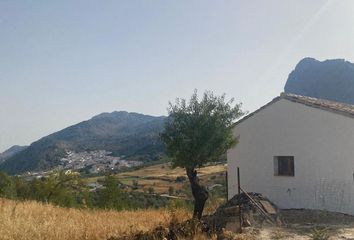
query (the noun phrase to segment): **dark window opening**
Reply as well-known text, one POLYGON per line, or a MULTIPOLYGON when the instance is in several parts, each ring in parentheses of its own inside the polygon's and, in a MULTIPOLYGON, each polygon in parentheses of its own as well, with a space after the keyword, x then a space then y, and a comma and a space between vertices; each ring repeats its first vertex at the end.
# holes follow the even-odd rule
POLYGON ((275 175, 278 176, 294 176, 294 156, 275 156, 274 159, 274 165, 275 175))

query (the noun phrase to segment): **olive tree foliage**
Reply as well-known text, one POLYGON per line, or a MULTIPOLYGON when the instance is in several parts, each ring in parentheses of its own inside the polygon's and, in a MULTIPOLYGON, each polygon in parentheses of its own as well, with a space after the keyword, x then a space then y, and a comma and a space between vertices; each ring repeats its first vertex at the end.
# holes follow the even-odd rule
POLYGON ((232 133, 233 124, 235 120, 243 115, 240 103, 235 104, 233 99, 227 101, 225 95, 217 96, 207 90, 199 100, 196 89, 188 102, 186 99, 177 98, 175 103, 169 103, 168 111, 169 117, 165 125, 164 130, 161 135, 163 142, 165 143, 167 155, 172 158, 172 165, 175 167, 181 167, 186 169, 186 173, 190 182, 195 203, 194 210, 194 217, 200 218, 206 201, 208 197, 208 193, 205 187, 201 186, 199 183, 196 169, 210 162, 219 161, 228 149, 236 145, 238 140, 232 133))
POLYGON ((58 205, 63 206, 75 206, 76 201, 81 198, 85 191, 87 191, 86 187, 87 188, 81 178, 79 173, 68 171, 56 171, 51 174, 41 182, 40 187, 42 194, 44 194, 44 198, 46 202, 52 202, 58 205))

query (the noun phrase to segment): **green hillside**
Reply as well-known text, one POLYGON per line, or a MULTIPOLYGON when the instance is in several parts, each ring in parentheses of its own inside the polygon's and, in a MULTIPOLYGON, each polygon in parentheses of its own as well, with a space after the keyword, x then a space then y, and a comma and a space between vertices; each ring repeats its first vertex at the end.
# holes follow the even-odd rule
POLYGON ((31 144, 29 147, 9 158, 0 165, 0 169, 11 174, 21 173, 27 171, 35 171, 49 169, 58 165, 60 159, 66 155, 66 151, 69 150, 78 152, 82 151, 101 150, 111 151, 113 156, 123 156, 127 159, 145 161, 150 161, 157 160, 163 151, 163 146, 159 138, 159 134, 162 129, 164 123, 165 117, 157 117, 140 114, 121 111, 122 112, 103 113, 94 117, 90 120, 79 123, 47 136, 31 144))

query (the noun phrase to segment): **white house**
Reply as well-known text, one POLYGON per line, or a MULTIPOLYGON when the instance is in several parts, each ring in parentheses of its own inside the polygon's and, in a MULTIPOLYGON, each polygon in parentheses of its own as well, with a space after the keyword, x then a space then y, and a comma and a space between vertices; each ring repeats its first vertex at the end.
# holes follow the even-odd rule
POLYGON ((354 106, 325 100, 290 94, 283 94, 269 103, 239 121, 235 124, 234 133, 239 139, 238 146, 228 151, 228 190, 230 198, 237 193, 237 167, 240 167, 241 186, 245 191, 262 193, 275 203, 281 208, 295 208, 326 209, 332 211, 354 214, 354 106))

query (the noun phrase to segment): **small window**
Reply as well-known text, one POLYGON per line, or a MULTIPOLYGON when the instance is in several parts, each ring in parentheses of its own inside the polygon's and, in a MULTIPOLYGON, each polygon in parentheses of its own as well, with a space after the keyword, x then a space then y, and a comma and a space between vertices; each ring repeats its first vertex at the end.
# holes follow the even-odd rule
POLYGON ((274 175, 279 176, 294 176, 294 156, 275 156, 274 159, 274 175))

